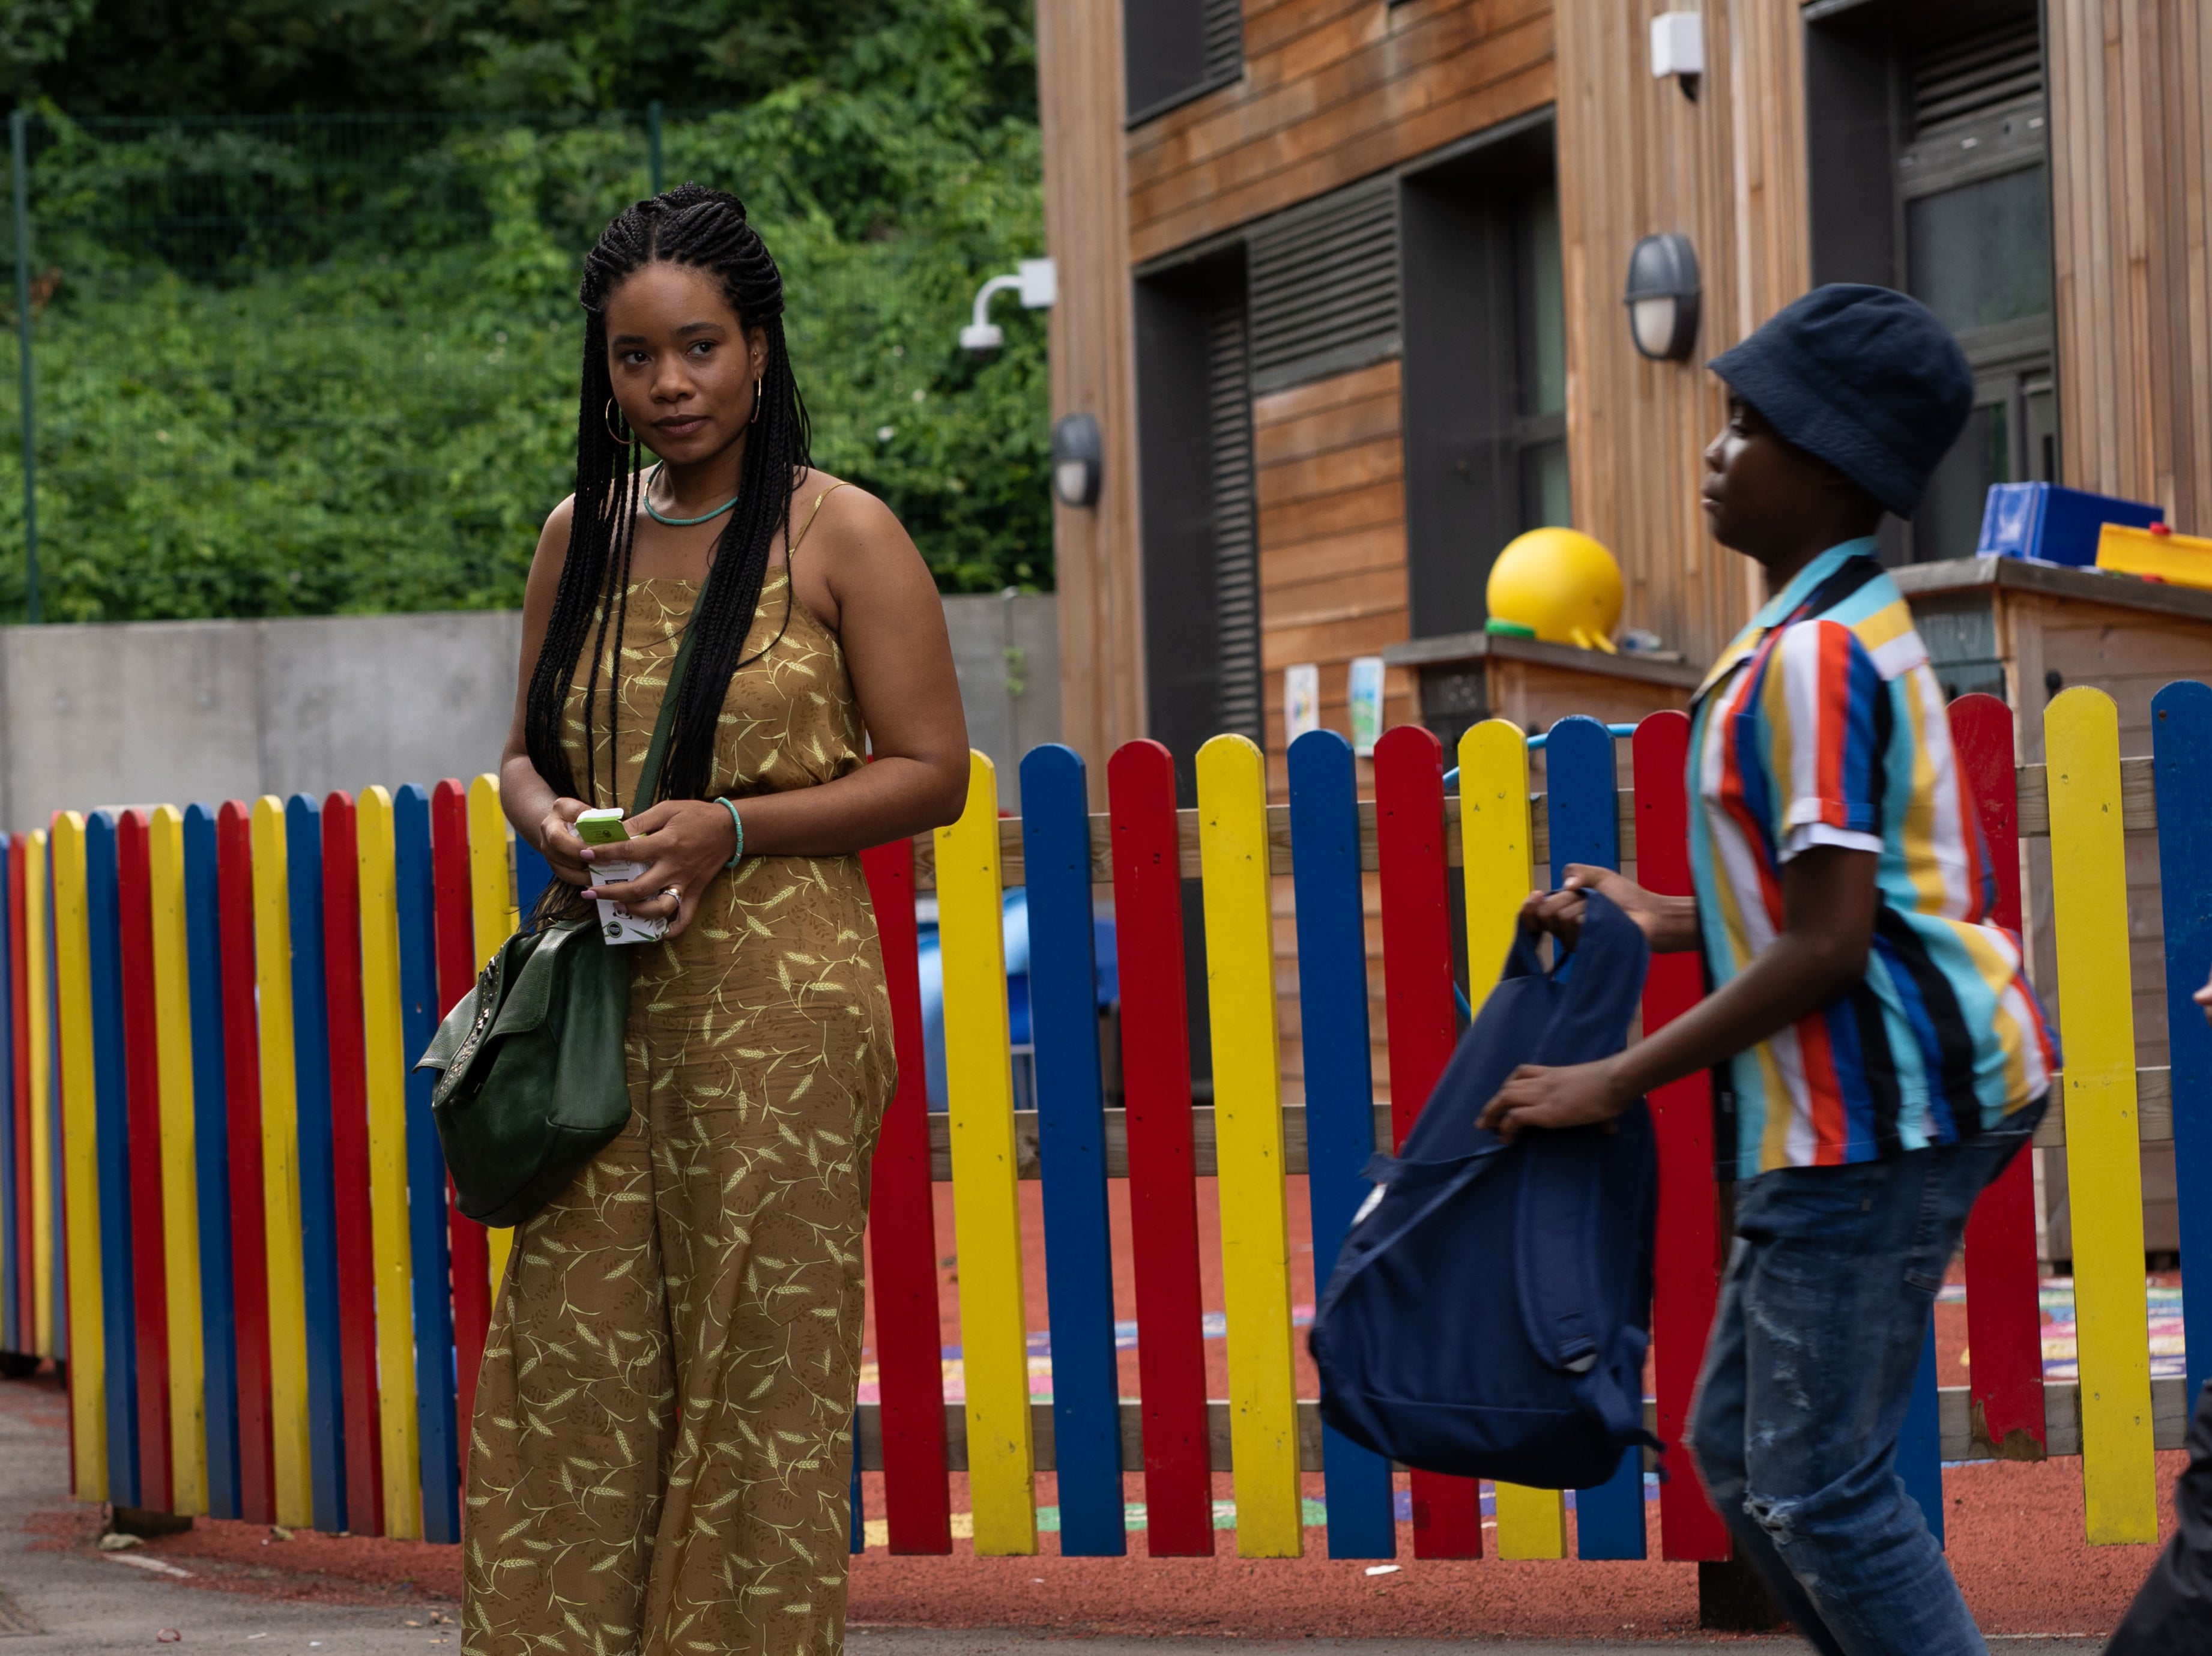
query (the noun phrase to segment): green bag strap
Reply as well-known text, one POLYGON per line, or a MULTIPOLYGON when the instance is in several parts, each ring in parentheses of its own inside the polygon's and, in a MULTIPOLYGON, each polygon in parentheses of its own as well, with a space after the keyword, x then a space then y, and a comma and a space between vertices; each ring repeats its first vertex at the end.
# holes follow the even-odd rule
POLYGON ((696 634, 696 622, 706 594, 706 585, 702 584, 676 656, 664 694, 654 731, 642 765, 638 787, 630 812, 633 816, 646 810, 652 803, 671 736, 681 688, 685 677, 696 634))

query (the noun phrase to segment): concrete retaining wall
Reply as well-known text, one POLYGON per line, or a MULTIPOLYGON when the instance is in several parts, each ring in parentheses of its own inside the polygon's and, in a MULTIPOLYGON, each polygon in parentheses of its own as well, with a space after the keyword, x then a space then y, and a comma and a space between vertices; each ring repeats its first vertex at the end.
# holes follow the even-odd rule
MULTIPOLYGON (((0 628, 0 822, 18 829, 43 826, 55 810, 325 792, 471 775, 495 767, 510 724, 520 649, 520 613, 492 612, 0 628)), ((1046 597, 959 597, 945 601, 972 740, 1000 764, 1003 801, 1013 808, 1012 767, 1020 750, 1059 735, 1055 600, 1046 597)))

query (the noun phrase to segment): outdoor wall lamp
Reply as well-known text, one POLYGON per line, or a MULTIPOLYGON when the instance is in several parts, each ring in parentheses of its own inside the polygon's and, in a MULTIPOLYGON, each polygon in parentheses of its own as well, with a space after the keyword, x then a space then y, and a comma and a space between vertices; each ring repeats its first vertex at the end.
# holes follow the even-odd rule
POLYGON ((1655 78, 1674 77, 1684 96, 1694 103, 1705 64, 1701 14, 1695 11, 1673 10, 1653 16, 1650 27, 1651 71, 1655 78))
POLYGON ((1644 237, 1632 252, 1625 298, 1635 345, 1644 357, 1656 361, 1686 361, 1692 352, 1699 322, 1700 277, 1694 251, 1687 236, 1670 233, 1644 237))
POLYGON ((999 349, 1003 343, 1003 331, 988 319, 991 300, 1000 292, 1016 289, 1025 309, 1049 308, 1056 302, 1056 271, 1054 261, 1048 258, 1019 261, 1017 274, 996 276, 984 282, 975 298, 971 324, 960 331, 959 343, 962 349, 984 355, 999 349))
POLYGON ((1053 492, 1062 504, 1077 508, 1096 506, 1101 490, 1103 464, 1103 439, 1097 422, 1090 413, 1081 412, 1063 416, 1053 428, 1051 447, 1053 492))

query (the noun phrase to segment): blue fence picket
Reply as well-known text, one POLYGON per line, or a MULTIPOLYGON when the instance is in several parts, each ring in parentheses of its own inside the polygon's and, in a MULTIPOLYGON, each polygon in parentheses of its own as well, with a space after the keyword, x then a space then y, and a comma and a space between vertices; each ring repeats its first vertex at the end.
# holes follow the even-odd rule
POLYGON ((305 793, 292 796, 285 808, 294 1058, 300 1176, 310 1462, 314 1523, 327 1534, 348 1528, 342 1354, 339 1313, 335 1183, 324 934, 321 820, 318 802, 305 793))
POLYGON ((852 1449, 850 1463, 848 1497, 849 1552, 856 1556, 864 1552, 866 1545, 866 1521, 860 1449, 860 1421, 856 1411, 850 1428, 852 1449))
POLYGON ((1935 1334, 1931 1319, 1917 1367, 1912 1392, 1899 1435, 1896 1460, 1897 1471, 1908 1493, 1919 1505, 1937 1544, 1944 1546, 1946 1538, 1941 1469, 1940 1411, 1935 1334))
MULTIPOLYGON (((1372 1187, 1363 1173, 1376 1149, 1356 769, 1352 747, 1337 732, 1315 730, 1299 737, 1289 750, 1288 770, 1301 1029, 1327 1037, 1304 1042, 1310 1201, 1316 1289, 1326 1287, 1353 1216, 1372 1187)), ((1396 1551, 1392 1478, 1389 1460, 1322 1426, 1328 1549, 1332 1558, 1389 1558, 1396 1551)))
POLYGON ((122 1000, 117 828, 112 814, 96 810, 86 819, 86 901, 94 1071, 97 1182, 99 1196, 106 1391, 108 1498, 116 1504, 136 1507, 141 1499, 126 1078, 122 1000))
POLYGON ((194 1147, 199 1238, 208 1488, 210 1516, 232 1519, 240 1516, 235 1307, 230 1227, 231 1199, 228 1152, 227 1077, 222 1017, 216 808, 195 803, 183 816, 184 875, 190 1028, 194 1093, 194 1147))
POLYGON ((1030 988, 1036 1069, 1061 1551, 1064 1556, 1119 1556, 1127 1552, 1098 1028, 1087 792, 1084 761, 1071 749, 1054 743, 1030 749, 1020 767, 1030 953, 1030 988))
POLYGON ((552 881, 551 869, 543 855, 521 835, 518 834, 512 840, 518 916, 527 919, 544 888, 552 881))
POLYGON ((2212 687, 2184 681, 2166 686, 2153 700, 2153 746, 2163 921, 2174 1146, 2184 1304, 2186 1397, 2192 1400, 2212 1372, 2212 1198, 2203 1193, 2212 1191, 2212 1030, 2190 997, 2212 971, 2212 687))
MULTIPOLYGON (((411 1071, 407 1081, 407 1154, 421 1482, 425 1540, 455 1543, 459 1539, 459 1447, 455 1416, 455 1349, 451 1295, 446 1172, 429 1104, 434 1078, 428 1071, 411 1071)), ((434 1034, 440 1016, 436 985, 430 800, 427 791, 409 783, 394 795, 395 872, 403 1030, 408 1052, 423 1052, 434 1034)))
MULTIPOLYGON (((1552 885, 1561 885, 1569 863, 1619 868, 1620 856, 1613 737, 1605 724, 1577 715, 1557 722, 1547 733, 1545 762, 1552 885)), ((1577 1556, 1585 1559, 1643 1559, 1647 1554, 1641 1450, 1625 1452, 1614 1475, 1602 1484, 1576 1492, 1577 1556)))

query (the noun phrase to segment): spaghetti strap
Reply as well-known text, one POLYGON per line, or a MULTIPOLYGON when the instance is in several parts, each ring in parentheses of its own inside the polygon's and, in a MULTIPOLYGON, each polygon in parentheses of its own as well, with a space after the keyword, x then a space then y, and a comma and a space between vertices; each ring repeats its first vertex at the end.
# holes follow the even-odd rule
POLYGON ((850 485, 847 482, 840 481, 817 494, 797 537, 787 547, 787 568, 790 567, 791 560, 809 532, 822 506, 830 494, 850 485))

